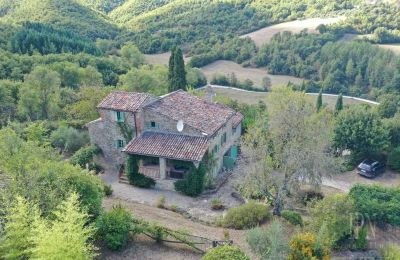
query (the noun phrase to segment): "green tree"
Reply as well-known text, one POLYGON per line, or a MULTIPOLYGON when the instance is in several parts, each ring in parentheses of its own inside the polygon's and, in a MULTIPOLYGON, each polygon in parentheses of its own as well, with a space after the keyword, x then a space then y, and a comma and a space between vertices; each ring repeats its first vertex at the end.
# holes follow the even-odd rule
POLYGON ((169 62, 169 72, 168 76, 169 82, 169 91, 171 92, 180 89, 186 90, 187 85, 186 76, 185 66, 183 56, 182 50, 178 47, 174 47, 172 50, 171 55, 169 62))
POLYGON ((343 111, 343 96, 344 95, 340 94, 339 95, 336 102, 335 107, 335 114, 338 114, 342 109, 343 111))
POLYGON ((220 246, 215 248, 214 248, 207 252, 202 258, 202 260, 249 260, 251 259, 247 256, 245 254, 241 249, 235 246, 220 246))
POLYGON ((17 108, 17 97, 18 93, 21 83, 7 80, 0 80, 0 127, 5 125, 6 124, 8 120, 13 120, 15 116, 17 108))
POLYGON ((32 252, 33 243, 32 243, 31 239, 33 235, 33 223, 39 219, 39 212, 37 208, 33 206, 24 199, 18 196, 15 200, 14 205, 6 210, 6 213, 2 237, 0 237, 0 258, 5 259, 28 259, 32 252))
POLYGON ((389 132, 384 126, 378 114, 370 108, 363 105, 357 105, 345 109, 338 115, 334 131, 334 145, 341 150, 348 149, 356 155, 366 156, 381 152, 388 147, 389 137, 389 132))
POLYGON ((42 119, 54 118, 59 111, 59 102, 60 96, 59 88, 61 83, 60 78, 58 73, 41 66, 34 69, 30 74, 26 76, 25 81, 20 90, 19 95, 18 110, 20 115, 26 118, 29 118, 33 120, 42 119))
POLYGON ((316 105, 316 109, 318 113, 321 109, 322 107, 322 89, 321 89, 318 95, 316 105))
MULTIPOLYGON (((272 85, 271 80, 271 78, 267 76, 265 76, 264 78, 263 76, 262 82, 262 86, 265 91, 269 91, 272 85)), ((304 81, 301 83, 304 84, 304 81)))
POLYGON ((72 193, 66 200, 62 202, 54 213, 54 217, 51 221, 45 220, 40 220, 35 223, 35 235, 32 239, 35 246, 33 250, 32 259, 92 259, 95 255, 95 247, 91 244, 90 239, 93 237, 95 230, 92 225, 88 225, 89 215, 82 210, 79 205, 79 198, 76 193, 72 193))
POLYGON ((129 65, 136 68, 145 63, 145 59, 143 55, 140 51, 137 46, 130 42, 128 43, 122 47, 121 52, 122 57, 129 63, 129 65))

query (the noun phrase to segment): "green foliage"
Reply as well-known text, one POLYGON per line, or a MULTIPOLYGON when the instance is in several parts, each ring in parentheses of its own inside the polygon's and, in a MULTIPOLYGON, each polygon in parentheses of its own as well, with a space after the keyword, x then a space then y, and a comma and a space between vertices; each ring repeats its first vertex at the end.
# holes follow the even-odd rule
POLYGON ((287 231, 281 223, 275 219, 267 228, 258 227, 250 230, 247 233, 247 237, 246 239, 252 251, 260 257, 260 259, 265 260, 286 259, 288 254, 289 249, 288 242, 288 235, 287 231))
POLYGON ((249 260, 251 259, 247 256, 245 254, 239 247, 233 246, 219 246, 217 247, 212 249, 205 254, 202 258, 202 260, 249 260))
POLYGON ((97 55, 100 53, 96 46, 90 40, 77 35, 67 30, 59 30, 55 29, 51 26, 39 23, 25 22, 22 27, 17 31, 9 41, 13 52, 32 55, 36 51, 43 55, 53 53, 59 53, 68 52, 75 53, 85 52, 93 55, 97 55))
POLYGON ((400 172, 400 146, 395 148, 389 153, 387 165, 393 170, 400 172))
POLYGON ((60 94, 59 89, 61 82, 58 72, 50 71, 44 67, 36 67, 25 79, 25 81, 19 92, 19 98, 18 107, 19 113, 22 117, 33 120, 42 119, 55 118, 59 109, 59 104, 60 94))
POLYGON ((400 113, 400 98, 398 95, 394 94, 387 94, 379 96, 379 100, 380 104, 377 109, 380 116, 384 118, 389 118, 394 117, 394 115, 399 111, 400 113))
POLYGON ((225 216, 223 217, 222 224, 225 227, 239 229, 243 229, 255 227, 263 221, 267 219, 271 218, 271 214, 269 210, 268 206, 252 201, 245 204, 234 208, 230 208, 225 216))
POLYGON ((400 188, 387 188, 377 185, 371 185, 373 186, 358 184, 351 188, 349 195, 355 202, 355 208, 358 213, 365 219, 379 224, 390 224, 396 226, 400 225, 400 188))
POLYGON ((355 243, 355 248, 358 250, 366 250, 368 247, 368 242, 367 238, 368 232, 368 226, 364 225, 356 231, 357 233, 357 235, 355 243))
POLYGON ((110 185, 104 184, 104 192, 107 197, 111 196, 113 192, 112 186, 110 185))
POLYGON ((136 67, 136 68, 145 63, 145 59, 143 55, 137 47, 133 43, 129 42, 128 43, 124 45, 121 49, 121 56, 128 62, 131 67, 136 67))
POLYGON ((313 233, 305 232, 307 233, 302 233, 295 235, 292 239, 290 243, 290 248, 291 250, 289 255, 288 260, 294 260, 315 259, 322 259, 320 260, 330 259, 329 254, 329 249, 322 241, 318 241, 317 237, 313 233))
POLYGON ((338 246, 344 241, 350 237, 353 231, 353 221, 354 215, 356 211, 355 204, 351 198, 345 195, 333 195, 335 196, 328 197, 316 203, 311 212, 312 217, 311 228, 317 233, 324 224, 326 227, 326 235, 325 240, 328 245, 332 247, 338 246))
POLYGON ((130 184, 138 187, 145 188, 150 188, 154 186, 155 184, 155 180, 140 173, 139 172, 139 161, 140 157, 138 156, 133 155, 129 155, 126 162, 126 174, 129 180, 130 184))
POLYGON ((203 192, 204 188, 204 180, 207 169, 205 163, 206 162, 201 162, 198 168, 195 168, 193 164, 191 163, 188 164, 188 171, 185 175, 185 176, 183 180, 179 180, 174 183, 175 190, 183 193, 186 195, 190 196, 195 197, 199 195, 203 192))
POLYGON ((230 73, 229 77, 223 74, 219 73, 214 73, 210 83, 213 84, 225 86, 229 86, 248 90, 255 91, 259 91, 261 92, 265 90, 252 86, 255 84, 249 79, 247 79, 243 81, 239 81, 236 77, 235 73, 230 73))
POLYGON ((318 95, 316 105, 316 109, 318 113, 321 109, 322 107, 322 89, 321 89, 318 95))
POLYGON ((343 111, 343 95, 340 93, 337 99, 335 106, 335 114, 338 114, 342 109, 343 111))
POLYGON ((106 212, 100 215, 96 222, 97 230, 98 228, 97 235, 100 240, 104 241, 107 247, 112 250, 120 250, 124 248, 127 244, 130 239, 130 235, 129 232, 131 231, 133 223, 133 218, 130 212, 126 209, 121 206, 116 206, 108 212, 106 212))
POLYGON ((338 115, 334 132, 334 142, 336 147, 342 150, 348 149, 355 154, 360 154, 365 156, 372 155, 376 153, 381 153, 388 145, 389 138, 387 129, 384 126, 378 114, 373 110, 361 105, 350 107, 344 110, 338 115))
POLYGON ((400 246, 395 244, 385 244, 381 250, 383 257, 384 260, 395 260, 400 259, 400 246))
POLYGON ((73 153, 89 143, 89 138, 87 132, 80 131, 74 128, 65 126, 61 126, 50 134, 50 141, 53 147, 59 148, 61 150, 69 153, 73 153))
POLYGON ((168 82, 168 74, 167 69, 163 66, 158 65, 154 66, 144 65, 139 68, 135 68, 131 69, 128 73, 120 77, 120 83, 126 91, 141 92, 149 92, 155 95, 162 95, 168 92, 167 80, 168 82))
POLYGON ((88 147, 83 147, 76 151, 70 159, 70 163, 74 165, 78 165, 82 167, 85 167, 86 164, 91 162, 92 161, 94 156, 100 153, 101 151, 98 147, 94 146, 86 146, 88 147))
POLYGON ((293 225, 303 226, 303 222, 302 217, 299 213, 292 211, 287 210, 283 210, 281 213, 281 217, 282 217, 287 220, 287 221, 293 225))
POLYGON ((172 92, 176 90, 181 89, 186 90, 187 85, 186 76, 185 66, 183 58, 182 50, 178 47, 174 46, 172 49, 171 54, 169 61, 169 65, 168 78, 169 85, 168 88, 169 92, 172 92))
POLYGON ((6 124, 8 120, 13 120, 15 117, 17 110, 17 103, 18 93, 21 83, 7 80, 0 80, 0 127, 5 125, 6 124))
POLYGON ((219 210, 224 208, 223 201, 222 203, 221 199, 217 198, 215 198, 211 200, 211 208, 214 210, 219 210))
POLYGON ((102 199, 104 195, 103 189, 103 185, 100 179, 77 167, 71 165, 60 157, 49 147, 42 147, 32 142, 26 142, 20 138, 10 128, 0 129, 0 165, 2 165, 2 172, 7 180, 4 185, 4 192, 0 193, 0 211, 4 208, 13 203, 14 198, 18 196, 24 197, 30 202, 37 204, 43 215, 48 216, 67 196, 73 192, 77 192, 82 206, 86 208, 91 216, 95 216, 100 213, 102 199))
POLYGON ((190 86, 194 88, 198 88, 206 85, 207 84, 207 80, 206 78, 200 69, 187 67, 187 75, 186 73, 187 82, 188 86, 190 86))
POLYGON ((47 259, 51 258, 58 259, 92 259, 96 254, 94 253, 95 248, 90 242, 95 232, 93 225, 88 225, 89 215, 82 210, 79 205, 79 199, 77 194, 73 193, 58 206, 57 210, 53 212, 54 218, 50 221, 42 219, 38 220, 34 225, 35 229, 33 233, 35 234, 32 239, 35 246, 32 251, 32 259, 47 259))
POLYGON ((14 205, 6 210, 5 223, 2 232, 2 237, 0 237, 0 258, 5 259, 28 259, 32 252, 31 251, 33 244, 31 240, 33 233, 34 226, 33 225, 35 221, 39 218, 39 213, 38 209, 29 204, 26 200, 18 196, 15 200, 16 200, 14 205))

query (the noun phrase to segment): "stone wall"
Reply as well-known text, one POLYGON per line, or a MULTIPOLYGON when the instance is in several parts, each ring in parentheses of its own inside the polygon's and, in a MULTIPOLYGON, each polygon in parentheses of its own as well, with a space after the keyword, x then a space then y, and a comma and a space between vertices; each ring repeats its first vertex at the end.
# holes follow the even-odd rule
MULTIPOLYGON (((100 147, 102 151, 106 161, 116 166, 124 164, 124 154, 121 152, 122 148, 116 148, 116 140, 124 140, 124 146, 131 140, 126 140, 122 131, 116 120, 115 111, 102 109, 98 111, 102 117, 98 119, 87 124, 88 129, 91 143, 100 147)), ((133 130, 133 137, 135 134, 135 128, 134 117, 133 113, 129 112, 124 112, 125 122, 129 128, 133 130)))

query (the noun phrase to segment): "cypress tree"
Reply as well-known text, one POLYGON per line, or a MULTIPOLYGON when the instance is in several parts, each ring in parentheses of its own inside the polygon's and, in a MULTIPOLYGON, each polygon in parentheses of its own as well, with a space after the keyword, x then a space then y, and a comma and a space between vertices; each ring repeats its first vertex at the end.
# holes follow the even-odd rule
POLYGON ((174 46, 172 50, 171 55, 169 61, 169 72, 168 76, 169 84, 169 91, 171 92, 180 89, 186 90, 187 83, 186 78, 185 64, 184 63, 183 56, 182 52, 180 48, 174 46))
POLYGON ((335 107, 335 114, 338 114, 343 108, 343 97, 341 93, 338 97, 335 107))
POLYGON ((321 92, 319 92, 317 100, 316 107, 317 112, 319 112, 322 107, 322 87, 320 91, 321 92))

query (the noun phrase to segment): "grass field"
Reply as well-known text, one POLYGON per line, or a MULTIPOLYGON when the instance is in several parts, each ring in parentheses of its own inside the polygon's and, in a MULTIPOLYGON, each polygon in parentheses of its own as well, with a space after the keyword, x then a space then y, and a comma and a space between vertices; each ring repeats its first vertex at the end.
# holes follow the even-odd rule
POLYGON ((344 17, 336 17, 334 18, 313 18, 282 23, 266 27, 250 33, 241 36, 242 38, 246 37, 250 37, 255 43, 259 48, 263 43, 268 43, 275 34, 285 31, 289 31, 294 33, 298 33, 304 29, 306 29, 311 33, 317 33, 316 28, 321 24, 332 24, 344 19, 344 17))
POLYGON ((380 47, 385 49, 393 51, 395 54, 400 55, 400 44, 379 44, 380 47))
MULTIPOLYGON (((171 53, 169 52, 164 52, 166 53, 156 54, 146 54, 144 55, 147 62, 147 63, 155 65, 159 64, 164 65, 168 65, 169 59, 171 53)), ((191 58, 184 57, 185 63, 187 63, 190 59, 191 58)))
MULTIPOLYGON (((258 103, 259 101, 263 101, 267 102, 268 93, 262 92, 247 92, 234 89, 213 88, 217 96, 222 96, 230 98, 236 100, 241 103, 254 104, 258 103)), ((323 96, 323 103, 327 105, 328 108, 333 109, 336 103, 337 97, 327 96, 323 96)), ((362 101, 352 99, 344 98, 344 105, 352 105, 362 103, 362 101)), ((308 95, 307 97, 312 103, 316 103, 317 95, 308 95)))
POLYGON ((262 86, 262 80, 265 76, 269 76, 271 79, 272 86, 282 85, 286 85, 289 81, 296 84, 301 84, 303 79, 295 77, 290 76, 278 75, 269 75, 265 69, 253 68, 245 68, 240 65, 236 63, 231 61, 219 60, 201 68, 206 77, 209 82, 211 81, 213 75, 218 72, 226 75, 230 74, 234 72, 237 78, 242 81, 249 79, 253 81, 255 86, 262 86))

